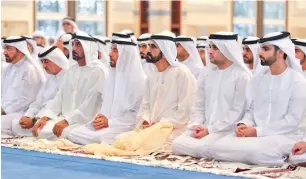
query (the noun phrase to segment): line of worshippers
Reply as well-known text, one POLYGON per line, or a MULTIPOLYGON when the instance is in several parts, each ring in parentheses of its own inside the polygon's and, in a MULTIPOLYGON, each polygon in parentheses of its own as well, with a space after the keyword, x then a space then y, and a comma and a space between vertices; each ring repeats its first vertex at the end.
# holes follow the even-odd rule
POLYGON ((247 37, 240 43, 237 34, 229 32, 218 32, 196 40, 192 37, 178 36, 166 31, 156 34, 143 34, 138 39, 128 30, 112 34, 110 42, 104 37, 93 37, 77 29, 72 19, 63 19, 63 33, 59 35, 55 44, 46 47, 35 56, 31 51, 30 44, 36 40, 30 37, 13 36, 5 38, 2 43, 6 66, 2 67, 1 118, 2 137, 29 136, 52 140, 63 138, 82 145, 103 142, 111 145, 118 135, 122 135, 136 129, 143 130, 161 122, 171 123, 174 129, 169 138, 172 151, 178 155, 187 155, 199 158, 214 158, 218 160, 272 166, 285 164, 287 158, 294 164, 306 162, 306 72, 306 39, 291 39, 289 32, 273 32, 261 38, 247 37))

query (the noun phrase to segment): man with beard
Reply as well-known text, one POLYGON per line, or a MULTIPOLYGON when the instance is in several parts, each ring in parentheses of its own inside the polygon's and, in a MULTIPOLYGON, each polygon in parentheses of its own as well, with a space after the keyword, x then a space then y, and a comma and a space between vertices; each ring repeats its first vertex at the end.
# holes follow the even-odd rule
POLYGON ((286 158, 289 154, 295 141, 300 139, 302 132, 299 128, 306 105, 306 81, 302 74, 301 66, 295 57, 294 50, 294 46, 290 39, 290 33, 286 32, 274 32, 263 37, 259 41, 261 47, 260 52, 261 64, 270 68, 263 70, 251 79, 246 91, 247 107, 246 113, 241 121, 237 123, 235 132, 224 137, 218 141, 211 147, 210 152, 213 158, 219 160, 235 162, 243 162, 253 164, 273 166, 283 165, 286 158))
POLYGON ((12 36, 3 41, 4 47, 4 55, 7 63, 9 64, 4 73, 1 83, 2 90, 1 93, 1 111, 2 115, 25 111, 29 106, 35 99, 38 92, 42 85, 45 81, 45 76, 43 70, 41 66, 37 61, 38 60, 33 59, 29 52, 26 40, 24 37, 12 36))
POLYGON ((141 35, 140 35, 137 40, 140 54, 141 60, 142 58, 142 63, 146 62, 146 57, 148 52, 149 46, 148 48, 148 43, 150 39, 151 34, 146 33, 141 35))
POLYGON ((212 70, 198 80, 198 88, 194 110, 191 116, 192 123, 188 125, 188 130, 174 141, 172 144, 172 149, 175 154, 182 155, 188 155, 199 158, 210 158, 209 151, 210 147, 215 142, 231 132, 235 125, 235 123, 239 121, 244 113, 245 99, 245 91, 247 84, 251 77, 251 73, 244 64, 242 58, 240 45, 237 42, 237 34, 221 32, 218 33, 212 34, 208 38, 209 48, 208 53, 209 51, 210 62, 216 65, 216 69, 212 70))
POLYGON ((132 130, 136 124, 136 116, 142 99, 146 73, 143 72, 136 44, 131 41, 131 38, 120 38, 115 40, 113 38, 111 51, 109 55, 111 60, 110 61, 109 76, 106 83, 105 97, 103 101, 100 113, 96 115, 94 119, 88 123, 73 130, 69 133, 68 139, 76 143, 82 144, 99 143, 101 142, 109 144, 113 143, 117 135, 132 130))
POLYGON ((62 83, 54 99, 47 104, 46 109, 42 115, 43 116, 34 126, 32 130, 34 136, 41 138, 52 139, 59 137, 65 138, 73 128, 83 125, 90 121, 98 112, 101 106, 103 90, 107 74, 104 66, 97 58, 97 46, 95 40, 85 33, 79 32, 74 37, 72 41, 72 50, 73 57, 69 58, 78 62, 68 69, 63 78, 62 83))
POLYGON ((246 37, 248 38, 244 38, 242 42, 243 48, 243 58, 244 62, 252 72, 253 75, 255 75, 257 71, 259 71, 263 68, 261 64, 260 65, 259 52, 260 47, 258 43, 259 38, 255 37, 246 37))
POLYGON ((182 132, 188 121, 192 106, 194 102, 196 90, 196 80, 190 71, 186 66, 179 63, 178 59, 176 59, 177 53, 175 42, 175 37, 171 33, 163 32, 163 33, 152 35, 149 44, 149 50, 147 56, 147 62, 154 64, 158 70, 156 74, 149 77, 145 87, 143 100, 138 115, 137 128, 143 129, 148 128, 157 123, 162 122, 170 122, 174 127, 174 131, 169 140, 171 140, 182 132))
POLYGON ((306 39, 297 39, 292 42, 295 44, 295 52, 296 58, 300 60, 300 64, 302 67, 303 72, 305 77, 306 77, 306 39))
POLYGON ((6 115, 6 117, 2 118, 2 122, 5 120, 10 120, 6 123, 11 125, 5 126, 2 125, 1 131, 7 135, 16 136, 32 136, 31 129, 37 120, 43 116, 41 116, 45 108, 46 104, 52 99, 54 98, 66 69, 69 67, 69 63, 63 53, 57 48, 51 45, 51 47, 44 49, 43 53, 38 55, 41 61, 42 61, 43 67, 48 74, 49 74, 46 82, 40 90, 37 96, 35 101, 30 105, 26 112, 16 113, 10 115, 6 115), (11 121, 11 123, 8 122, 11 121))
POLYGON ((140 54, 141 59, 142 67, 145 73, 149 76, 151 75, 153 71, 157 71, 156 67, 151 63, 148 63, 146 60, 147 55, 149 48, 148 43, 150 39, 151 34, 146 33, 141 35, 140 35, 137 40, 140 54))
POLYGON ((179 36, 174 40, 176 41, 177 53, 177 59, 183 64, 187 66, 187 67, 197 79, 199 75, 202 68, 204 67, 198 52, 196 48, 196 44, 192 38, 184 36, 179 36))

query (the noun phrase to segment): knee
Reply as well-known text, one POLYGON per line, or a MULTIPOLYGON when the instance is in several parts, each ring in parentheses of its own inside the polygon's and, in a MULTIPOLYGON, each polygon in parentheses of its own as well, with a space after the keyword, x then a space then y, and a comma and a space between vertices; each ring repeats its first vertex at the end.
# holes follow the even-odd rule
POLYGON ((181 150, 183 149, 181 149, 184 145, 183 146, 184 140, 183 134, 184 135, 183 133, 182 135, 178 137, 173 140, 171 146, 173 154, 174 153, 179 155, 183 153, 182 152, 181 150))
POLYGON ((263 149, 259 149, 255 150, 249 151, 251 160, 250 162, 253 164, 269 166, 282 166, 285 162, 285 161, 288 156, 283 155, 276 151, 271 150, 267 149, 261 150, 263 149))

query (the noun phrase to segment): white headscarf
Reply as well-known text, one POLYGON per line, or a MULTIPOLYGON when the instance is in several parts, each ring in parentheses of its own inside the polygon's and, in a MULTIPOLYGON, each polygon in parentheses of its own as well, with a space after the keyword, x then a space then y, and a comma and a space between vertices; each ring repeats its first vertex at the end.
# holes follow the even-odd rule
POLYGON ((23 36, 26 40, 27 44, 28 43, 32 46, 33 50, 31 54, 34 59, 37 59, 38 57, 39 49, 37 48, 37 44, 35 40, 30 36, 23 36))
POLYGON ((262 70, 265 67, 261 65, 259 55, 260 45, 258 43, 259 38, 258 37, 254 37, 250 36, 246 38, 245 38, 242 43, 244 45, 248 46, 250 49, 252 53, 253 57, 253 75, 256 75, 257 72, 262 70))
POLYGON ((297 39, 293 42, 295 45, 295 47, 299 48, 302 52, 303 50, 303 52, 306 56, 306 39, 297 39))
POLYGON ((143 94, 143 88, 145 80, 145 74, 142 69, 142 66, 139 53, 138 53, 136 44, 132 42, 130 38, 129 39, 123 38, 119 38, 119 39, 115 37, 114 40, 112 38, 112 43, 117 45, 119 56, 115 68, 109 68, 109 77, 107 81, 106 90, 105 94, 106 94, 104 101, 102 105, 102 114, 106 115, 109 118, 116 118, 116 116, 121 116, 126 110, 133 109, 136 102, 143 94))
MULTIPOLYGON (((301 74, 303 74, 301 66, 298 62, 300 61, 295 58, 295 50, 294 45, 291 40, 290 37, 290 33, 286 32, 273 32, 259 39, 260 46, 267 45, 274 45, 280 48, 283 52, 287 54, 286 62, 289 68, 291 68, 301 74)), ((255 92, 254 94, 253 90, 259 83, 262 77, 266 74, 269 69, 270 68, 263 68, 262 70, 257 72, 257 73, 250 82, 246 89, 246 97, 247 105, 250 105, 252 101, 255 97, 255 92)))
POLYGON ((76 23, 72 18, 67 17, 63 19, 60 25, 60 27, 58 31, 56 36, 57 38, 58 39, 61 35, 66 34, 66 33, 63 28, 63 23, 66 22, 70 23, 73 27, 73 32, 71 33, 77 33, 79 31, 78 27, 76 23))
POLYGON ((195 42, 189 37, 185 36, 177 36, 175 41, 183 46, 183 47, 188 53, 190 57, 189 59, 193 62, 190 63, 200 67, 203 67, 203 62, 202 64, 201 58, 197 50, 195 42), (190 39, 192 41, 186 41, 190 39))
POLYGON ((32 33, 32 37, 34 38, 35 37, 42 37, 44 39, 45 43, 45 47, 48 47, 49 45, 48 39, 45 33, 45 32, 37 30, 36 31, 32 33))
POLYGON ((143 33, 145 34, 140 35, 137 40, 138 44, 148 44, 149 40, 150 40, 151 34, 147 33, 143 33))
MULTIPOLYGON (((86 66, 91 67, 99 66, 100 67, 104 69, 106 68, 100 60, 98 60, 98 46, 95 40, 90 36, 86 33, 81 31, 78 31, 74 36, 73 34, 73 39, 71 40, 69 44, 70 48, 69 49, 73 49, 72 48, 72 43, 74 40, 78 40, 81 43, 84 50, 86 65, 86 66)), ((73 59, 72 50, 70 52, 69 58, 70 64, 70 65, 75 63, 75 61, 73 59)))
POLYGON ((69 48, 69 43, 72 39, 73 37, 73 35, 69 33, 65 34, 64 34, 59 37, 59 39, 63 41, 63 43, 64 47, 70 51, 72 50, 69 48))
POLYGON ((278 47, 287 55, 286 62, 289 67, 300 73, 304 73, 302 71, 301 65, 299 64, 299 60, 295 58, 295 48, 290 38, 290 33, 286 32, 273 32, 268 34, 259 40, 260 46, 267 45, 274 45, 278 47))
POLYGON ((207 42, 203 43, 199 43, 197 46, 197 49, 200 49, 205 51, 205 58, 206 66, 209 70, 210 69, 216 68, 216 65, 212 64, 210 61, 209 53, 208 51, 209 47, 207 43, 207 42))
POLYGON ((197 45, 200 44, 206 44, 208 39, 208 37, 206 36, 202 36, 198 38, 197 39, 196 41, 197 45))
POLYGON ((110 58, 109 57, 109 51, 105 41, 105 37, 101 36, 94 36, 94 37, 97 41, 99 50, 101 53, 102 60, 101 58, 101 60, 106 67, 109 67, 110 58))
POLYGON ((33 59, 33 58, 28 49, 27 43, 25 38, 24 37, 16 36, 11 36, 7 38, 4 41, 4 45, 12 46, 16 48, 25 55, 26 59, 27 60, 35 67, 38 73, 38 75, 42 83, 43 81, 43 84, 46 80, 46 78, 42 67, 37 60, 33 59))
POLYGON ((126 33, 124 34, 130 35, 132 42, 135 42, 133 43, 137 44, 137 38, 135 36, 134 32, 130 31, 132 30, 126 29, 120 32, 122 33, 126 33))
POLYGON ((61 50, 54 46, 51 46, 46 48, 38 55, 40 59, 40 60, 45 59, 47 59, 51 61, 57 65, 64 70, 69 68, 69 62, 65 55, 64 54, 61 50))
POLYGON ((108 55, 111 50, 111 45, 112 47, 111 41, 109 37, 105 37, 105 40, 107 48, 108 53, 108 55))
POLYGON ((159 33, 151 36, 151 40, 155 41, 168 62, 171 66, 178 66, 179 64, 179 62, 177 58, 176 60, 177 52, 177 51, 175 43, 175 36, 172 32, 164 31, 161 33, 159 33))
POLYGON ((241 68, 245 71, 251 76, 252 76, 252 74, 248 68, 244 63, 242 54, 242 50, 241 46, 237 41, 237 34, 235 34, 231 32, 219 32, 217 33, 211 34, 209 37, 208 43, 210 42, 214 43, 225 57, 241 68))

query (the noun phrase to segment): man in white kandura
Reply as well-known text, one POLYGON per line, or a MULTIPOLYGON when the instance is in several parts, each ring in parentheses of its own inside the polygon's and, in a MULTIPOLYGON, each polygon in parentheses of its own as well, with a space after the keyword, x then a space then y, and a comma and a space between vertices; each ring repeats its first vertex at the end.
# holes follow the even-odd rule
POLYGON ((30 106, 28 110, 24 113, 16 113, 12 115, 7 115, 11 117, 12 122, 10 129, 6 129, 10 132, 8 135, 17 136, 32 136, 31 129, 35 123, 39 118, 43 117, 42 115, 48 102, 54 98, 59 86, 60 86, 61 81, 66 69, 68 69, 69 65, 68 59, 64 55, 59 49, 53 46, 48 47, 44 49, 44 50, 39 56, 40 60, 42 61, 43 67, 48 74, 46 83, 42 87, 37 95, 36 99, 30 106))
POLYGON ((189 120, 192 106, 194 104, 196 89, 196 82, 195 78, 185 65, 179 63, 178 59, 176 59, 177 53, 175 42, 175 38, 171 33, 163 32, 163 33, 152 35, 149 44, 149 51, 147 55, 147 61, 154 64, 159 69, 157 73, 149 77, 146 83, 143 100, 138 115, 137 127, 141 129, 147 128, 159 122, 163 122, 163 121, 171 123, 174 127, 174 131, 170 139, 171 140, 181 133, 189 120))
POLYGON ((46 109, 42 115, 43 117, 38 121, 36 123, 32 129, 33 135, 40 138, 53 139, 57 137, 66 138, 71 130, 76 127, 83 125, 90 121, 98 112, 101 107, 103 94, 103 90, 107 76, 107 72, 102 62, 97 59, 97 55, 98 55, 96 42, 86 33, 78 32, 72 41, 72 54, 69 61, 75 60, 77 63, 68 69, 63 78, 62 83, 54 99, 47 104, 46 109))
POLYGON ((25 37, 13 36, 7 38, 4 42, 4 55, 7 63, 9 63, 2 75, 1 88, 2 86, 1 97, 1 113, 2 117, 1 121, 2 131, 3 132, 11 126, 11 118, 5 116, 17 113, 24 113, 28 108, 31 103, 35 101, 37 94, 42 86, 46 80, 43 70, 41 66, 37 60, 33 59, 28 49, 27 43, 25 37))
POLYGON ((141 63, 136 44, 132 42, 130 37, 128 38, 121 38, 111 41, 113 43, 110 54, 110 59, 109 77, 107 81, 105 95, 101 110, 92 121, 71 131, 68 137, 68 139, 76 143, 85 145, 86 144, 103 142, 109 144, 113 143, 117 135, 132 130, 136 124, 136 116, 142 99, 145 80, 146 76, 142 69, 141 63))
POLYGON ((210 158, 209 152, 210 146, 216 141, 230 133, 235 127, 235 123, 239 121, 244 113, 245 101, 245 92, 246 86, 251 77, 251 73, 244 64, 242 57, 242 52, 237 40, 237 35, 230 32, 219 32, 221 33, 211 34, 208 41, 209 45, 209 50, 210 62, 216 65, 216 69, 212 70, 207 74, 200 77, 198 81, 198 90, 196 98, 196 102, 191 119, 192 123, 188 125, 187 131, 175 140, 172 142, 172 149, 175 154, 182 155, 188 155, 201 158, 210 158))
POLYGON ((295 57, 294 50, 294 46, 290 38, 290 33, 286 32, 275 32, 267 35, 259 40, 261 48, 260 52, 261 64, 270 68, 264 69, 251 79, 247 87, 246 93, 247 105, 246 113, 241 121, 237 123, 235 132, 219 140, 211 147, 210 152, 214 159, 235 162, 241 162, 253 164, 273 166, 279 165, 283 165, 286 158, 289 154, 295 142, 301 138, 302 132, 299 128, 306 105, 306 81, 302 73, 301 67, 298 61, 295 57))
MULTIPOLYGON (((302 163, 306 163, 306 110, 305 112, 302 123, 300 126, 301 129, 304 130, 304 135, 303 139, 296 143, 292 149, 292 150, 289 161, 295 164, 302 163)), ((300 64, 301 64, 304 75, 306 78, 306 40, 304 39, 297 39, 292 42, 295 44, 295 55, 297 59, 299 59, 300 64)))

